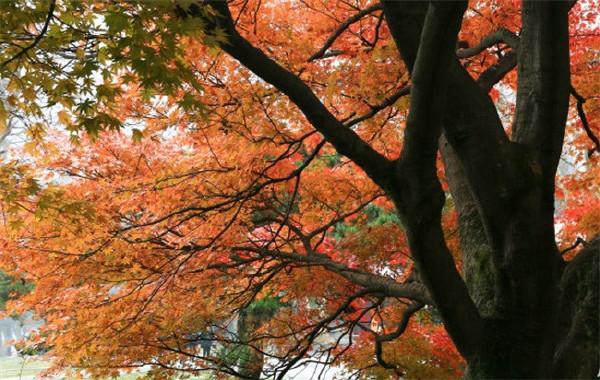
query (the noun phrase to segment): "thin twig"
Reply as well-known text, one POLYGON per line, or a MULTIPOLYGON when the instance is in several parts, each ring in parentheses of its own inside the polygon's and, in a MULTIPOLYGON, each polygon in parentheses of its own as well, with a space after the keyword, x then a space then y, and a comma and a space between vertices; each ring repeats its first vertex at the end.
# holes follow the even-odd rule
POLYGON ((311 56, 308 60, 310 62, 325 57, 327 51, 333 44, 338 37, 352 24, 357 22, 365 16, 371 13, 382 9, 382 5, 378 3, 362 10, 350 17, 340 25, 326 41, 322 48, 311 56))
POLYGON ((600 152, 600 141, 597 136, 593 132, 589 124, 584 110, 583 105, 587 100, 577 92, 575 88, 571 84, 570 89, 571 94, 576 100, 576 106, 579 117, 586 133, 589 139, 594 143, 594 147, 588 150, 588 157, 591 157, 594 152, 600 152))
POLYGON ((39 34, 36 37, 31 44, 25 47, 19 52, 11 58, 3 62, 0 66, 4 67, 13 61, 21 57, 38 44, 46 33, 49 26, 51 20, 52 20, 56 2, 57 1, 53 0, 50 4, 49 11, 43 27, 39 34))
POLYGON ((390 96, 385 99, 382 103, 372 106, 370 110, 364 114, 344 122, 345 127, 350 127, 372 117, 380 111, 394 104, 397 100, 406 95, 410 94, 410 86, 406 85, 390 96))
POLYGON ((580 245, 584 245, 584 247, 587 243, 587 241, 580 237, 577 237, 577 238, 574 244, 573 244, 560 252, 561 254, 561 256, 576 248, 580 245))
POLYGON ((377 335, 375 339, 375 354, 378 364, 384 368, 393 370, 400 376, 405 375, 399 370, 397 365, 386 361, 383 357, 383 343, 391 341, 402 335, 405 331, 412 315, 424 307, 424 304, 419 302, 411 303, 404 312, 400 321, 395 331, 384 335, 377 335))

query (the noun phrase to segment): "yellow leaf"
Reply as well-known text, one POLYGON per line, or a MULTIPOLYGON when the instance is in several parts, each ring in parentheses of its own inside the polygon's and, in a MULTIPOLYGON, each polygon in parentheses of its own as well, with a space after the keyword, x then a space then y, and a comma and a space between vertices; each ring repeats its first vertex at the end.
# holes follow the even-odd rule
POLYGON ((23 90, 23 95, 26 100, 33 101, 36 99, 36 95, 34 90, 32 87, 28 87, 23 90))
POLYGON ((11 95, 7 97, 7 100, 8 104, 14 107, 16 106, 18 102, 16 97, 13 95, 11 95))
POLYGON ((71 124, 71 118, 68 112, 64 110, 62 110, 58 112, 58 118, 59 122, 67 126, 71 124))
POLYGON ((8 123, 8 113, 4 105, 4 102, 0 101, 0 134, 4 133, 7 127, 8 123))
POLYGON ((19 87, 18 81, 16 80, 12 80, 8 83, 7 88, 7 90, 10 92, 15 92, 19 87))

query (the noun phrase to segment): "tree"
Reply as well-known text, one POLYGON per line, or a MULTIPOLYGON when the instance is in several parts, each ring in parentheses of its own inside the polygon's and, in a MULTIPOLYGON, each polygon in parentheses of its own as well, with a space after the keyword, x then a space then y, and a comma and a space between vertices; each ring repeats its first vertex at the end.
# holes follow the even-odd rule
MULTIPOLYGON (((409 322, 411 317, 437 310, 454 345, 467 363, 466 378, 589 378, 597 373, 598 331, 598 228, 597 125, 597 16, 594 2, 480 2, 469 7, 461 2, 335 3, 333 8, 317 2, 262 4, 261 0, 236 3, 219 2, 95 5, 60 4, 56 23, 41 30, 90 29, 95 15, 103 17, 109 34, 90 34, 99 42, 78 56, 83 65, 96 61, 86 53, 93 48, 111 55, 108 63, 99 61, 86 75, 102 69, 111 80, 109 97, 97 88, 91 92, 103 102, 87 117, 88 101, 63 103, 63 119, 74 136, 81 129, 103 137, 96 145, 84 138, 79 146, 37 159, 38 174, 48 170, 73 176, 73 182, 39 185, 17 165, 8 169, 2 188, 11 219, 2 259, 7 269, 36 283, 35 291, 23 298, 21 309, 33 308, 48 320, 47 339, 66 366, 75 364, 99 375, 111 374, 115 362, 120 368, 151 363, 167 372, 182 369, 182 357, 190 361, 187 370, 215 369, 240 376, 246 373, 216 357, 202 358, 184 348, 187 335, 213 324, 226 332, 231 316, 255 302, 276 296, 289 303, 242 335, 217 337, 279 360, 277 367, 262 370, 281 377, 310 351, 329 362, 346 360, 360 368, 360 354, 336 344, 336 349, 320 349, 314 342, 323 331, 338 330, 348 337, 376 312, 392 324, 382 333, 367 331, 380 368, 413 377, 414 363, 403 369, 389 349, 406 330, 409 337, 433 324, 409 322), (555 188, 561 152, 578 164, 588 138, 593 141, 586 170, 559 178, 561 188, 555 188), (136 142, 99 130, 124 124, 134 124, 136 142), (580 233, 585 248, 558 250, 555 218, 560 218, 558 242, 567 247, 580 233), (565 199, 564 213, 556 214, 555 199, 565 199), (458 224, 460 250, 450 232, 458 224), (87 23, 63 17, 80 12, 87 23)), ((35 36, 30 48, 19 47, 6 62, 15 65, 32 55, 32 74, 45 60, 64 53, 65 44, 51 44, 35 36)), ((54 89, 52 80, 14 89, 19 92, 54 89)), ((428 364, 452 362, 434 353, 428 364)), ((55 18, 54 2, 46 19, 55 18)))
POLYGON ((7 275, 4 273, 0 273, 0 309, 4 311, 6 303, 14 294, 21 295, 30 291, 31 291, 31 285, 7 275))

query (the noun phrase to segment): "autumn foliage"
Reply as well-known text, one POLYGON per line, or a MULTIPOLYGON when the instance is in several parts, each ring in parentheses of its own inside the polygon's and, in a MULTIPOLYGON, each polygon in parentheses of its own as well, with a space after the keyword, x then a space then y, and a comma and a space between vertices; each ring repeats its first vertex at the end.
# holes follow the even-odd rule
MULTIPOLYGON (((402 225, 389 198, 355 163, 337 152, 291 101, 218 48, 226 34, 202 32, 204 24, 166 1, 159 18, 136 3, 85 2, 75 12, 61 1, 57 18, 66 24, 83 22, 70 14, 102 16, 108 32, 98 37, 104 44, 81 45, 73 60, 103 59, 90 72, 106 70, 86 110, 76 89, 67 86, 70 71, 54 80, 34 78, 35 62, 29 62, 23 80, 9 80, 6 100, 15 113, 23 115, 30 138, 25 146, 14 145, 0 176, 3 213, 0 259, 3 270, 36 286, 33 291, 10 302, 11 312, 33 311, 45 324, 29 341, 48 348, 56 370, 80 371, 101 378, 151 364, 151 377, 164 378, 182 371, 240 375, 240 346, 265 354, 264 374, 272 376, 300 365, 307 355, 360 376, 419 378, 458 378, 466 365, 445 331, 435 307, 422 298, 402 334, 378 344, 378 338, 394 332, 415 303, 403 295, 391 296, 366 287, 366 283, 409 284, 418 279, 402 225), (194 333, 211 330, 217 343, 209 357, 201 355, 194 344, 194 333), (243 310, 260 316, 247 336, 232 328, 243 310), (48 111, 30 110, 30 103, 49 101, 57 86, 67 87, 48 111), (372 331, 371 320, 382 320, 382 331, 372 331), (166 28, 184 20, 186 24, 176 31, 166 28), (151 37, 152 24, 159 30, 151 37), (116 16, 120 9, 129 17, 116 16)), ((247 40, 307 84, 329 111, 389 160, 400 156, 409 103, 410 75, 400 59, 380 8, 375 8, 347 26, 320 56, 316 55, 342 22, 378 3, 370 1, 272 1, 251 0, 229 2, 237 29, 247 40)), ((579 238, 589 240, 600 231, 600 152, 583 127, 576 97, 572 96, 563 156, 557 181, 557 244, 565 250, 579 238)), ((580 98, 590 135, 600 135, 599 24, 595 1, 578 1, 570 12, 571 85, 580 98)), ((520 30, 520 3, 510 0, 474 1, 465 14, 457 51, 465 53, 462 63, 476 79, 515 48, 500 41, 470 56, 464 52, 501 28, 516 38, 520 30)), ((442 216, 446 239, 459 271, 461 262, 457 215, 440 160, 437 167, 447 196, 442 216)), ((489 91, 508 132, 515 105, 516 75, 513 69, 489 91)), ((56 48, 43 40, 38 50, 56 48)), ((576 256, 579 247, 568 252, 569 258, 576 256)))

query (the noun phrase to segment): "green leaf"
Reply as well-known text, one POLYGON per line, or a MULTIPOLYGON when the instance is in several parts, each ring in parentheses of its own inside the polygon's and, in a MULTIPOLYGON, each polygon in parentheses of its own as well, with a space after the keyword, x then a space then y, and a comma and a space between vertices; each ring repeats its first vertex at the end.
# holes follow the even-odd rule
POLYGON ((17 219, 15 220, 11 220, 9 223, 9 227, 13 230, 17 230, 21 228, 24 224, 24 221, 21 219, 17 219))
POLYGON ((117 33, 122 31, 128 27, 129 21, 128 17, 124 14, 117 11, 116 12, 107 14, 105 17, 106 26, 107 24, 110 33, 117 33))
POLYGON ((140 130, 136 128, 135 127, 132 131, 132 140, 136 143, 142 142, 141 141, 143 137, 143 131, 140 130))

